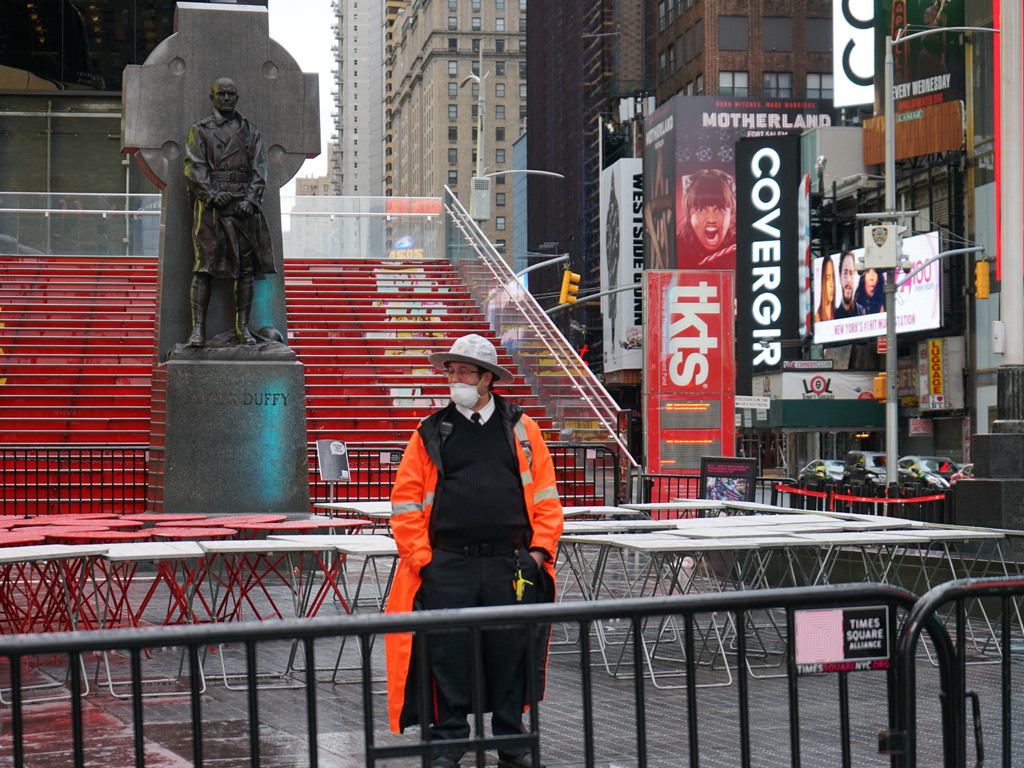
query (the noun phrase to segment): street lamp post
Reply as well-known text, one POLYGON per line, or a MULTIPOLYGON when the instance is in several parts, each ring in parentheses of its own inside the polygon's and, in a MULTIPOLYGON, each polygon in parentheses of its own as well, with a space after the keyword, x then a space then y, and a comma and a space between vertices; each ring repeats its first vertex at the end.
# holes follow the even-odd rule
MULTIPOLYGON (((884 98, 885 108, 884 123, 885 143, 884 166, 884 198, 885 210, 879 218, 897 222, 910 212, 896 212, 895 150, 894 45, 903 43, 935 33, 979 32, 993 33, 998 30, 981 27, 938 27, 906 35, 900 30, 895 41, 890 34, 886 36, 884 58, 884 98)), ((896 281, 896 268, 902 256, 901 250, 897 255, 897 263, 886 270, 885 296, 886 328, 886 462, 887 485, 891 486, 897 483, 898 439, 898 410, 896 372, 896 349, 895 298, 898 287, 896 281)))

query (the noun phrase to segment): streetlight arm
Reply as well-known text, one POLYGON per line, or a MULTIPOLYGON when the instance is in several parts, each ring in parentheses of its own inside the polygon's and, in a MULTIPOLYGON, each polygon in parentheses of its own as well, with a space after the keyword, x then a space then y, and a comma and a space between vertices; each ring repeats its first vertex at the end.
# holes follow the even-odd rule
POLYGON ((911 280, 916 275, 925 268, 936 261, 949 256, 985 251, 983 246, 976 246, 974 247, 957 249, 941 252, 925 261, 913 270, 905 275, 902 280, 895 280, 896 288, 898 289, 911 280))
POLYGON ((630 290, 634 290, 639 287, 635 285, 628 285, 609 290, 578 297, 575 303, 560 304, 546 310, 545 313, 550 315, 556 312, 573 306, 582 303, 608 295, 630 290))
POLYGON ((478 175, 478 178, 488 178, 494 176, 517 173, 549 176, 564 179, 564 175, 560 173, 540 170, 524 169, 510 169, 506 170, 496 171, 480 175, 478 175))
POLYGON ((559 256, 539 262, 515 273, 515 277, 518 278, 532 271, 542 267, 569 260, 569 254, 566 253, 559 256))

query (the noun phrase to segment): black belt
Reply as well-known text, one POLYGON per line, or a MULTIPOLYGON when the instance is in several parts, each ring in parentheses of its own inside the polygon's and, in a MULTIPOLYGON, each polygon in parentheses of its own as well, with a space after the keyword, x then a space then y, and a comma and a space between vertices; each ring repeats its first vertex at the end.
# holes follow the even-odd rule
POLYGON ((437 548, 444 551, 473 557, 492 556, 502 555, 511 553, 517 550, 522 545, 519 541, 511 543, 501 543, 479 542, 462 546, 451 546, 437 545, 437 548))
POLYGON ((238 171, 212 171, 210 174, 211 181, 216 181, 243 182, 248 181, 250 174, 246 172, 238 171))

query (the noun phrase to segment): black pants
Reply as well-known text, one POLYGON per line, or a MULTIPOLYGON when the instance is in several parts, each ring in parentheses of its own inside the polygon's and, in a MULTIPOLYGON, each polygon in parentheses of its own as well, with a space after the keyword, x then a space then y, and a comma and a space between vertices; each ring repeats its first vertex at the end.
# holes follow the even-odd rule
MULTIPOLYGON (((538 583, 538 566, 526 549, 498 556, 475 557, 434 549, 431 563, 421 571, 423 604, 426 610, 516 604, 513 581, 518 558, 524 579, 538 583)), ((472 644, 470 632, 432 633, 427 640, 428 652, 433 680, 435 709, 431 734, 432 739, 468 738, 470 729, 467 718, 472 711, 472 644)), ((525 652, 528 635, 526 629, 504 628, 482 632, 482 645, 485 697, 483 708, 492 712, 492 732, 497 736, 523 733, 522 719, 526 690, 525 652)), ((522 603, 533 603, 535 599, 534 587, 527 585, 522 603)), ((500 750, 502 755, 527 754, 527 749, 500 750)), ((461 750, 455 750, 454 759, 461 757, 461 750)))

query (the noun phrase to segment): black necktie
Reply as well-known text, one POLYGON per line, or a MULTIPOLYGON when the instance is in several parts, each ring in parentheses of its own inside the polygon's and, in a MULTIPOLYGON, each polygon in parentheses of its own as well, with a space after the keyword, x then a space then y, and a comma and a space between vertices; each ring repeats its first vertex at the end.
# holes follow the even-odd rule
POLYGON ((471 417, 471 420, 474 424, 479 425, 483 422, 480 414, 478 412, 474 412, 471 417))

